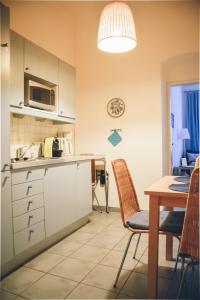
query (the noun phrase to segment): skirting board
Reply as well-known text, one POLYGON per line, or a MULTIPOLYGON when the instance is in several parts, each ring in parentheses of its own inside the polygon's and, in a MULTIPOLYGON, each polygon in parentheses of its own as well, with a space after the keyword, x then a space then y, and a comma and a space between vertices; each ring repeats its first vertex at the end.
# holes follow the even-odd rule
MULTIPOLYGON (((109 205, 108 211, 111 212, 120 212, 120 208, 118 207, 110 207, 109 205)), ((93 205, 93 209, 96 211, 98 211, 99 207, 97 205, 93 205)), ((100 207, 103 213, 104 212, 105 212, 106 207, 104 206, 100 206, 100 207)))

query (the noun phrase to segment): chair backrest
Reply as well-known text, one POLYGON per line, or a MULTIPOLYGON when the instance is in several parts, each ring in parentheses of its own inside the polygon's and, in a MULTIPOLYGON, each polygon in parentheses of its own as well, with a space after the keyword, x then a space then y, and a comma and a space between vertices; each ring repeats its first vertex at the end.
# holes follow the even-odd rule
POLYGON ((186 209, 184 221, 182 234, 179 253, 188 255, 194 260, 199 260, 199 168, 195 168, 193 172, 191 178, 189 192, 186 209))
POLYGON ((112 166, 114 174, 117 187, 120 205, 120 208, 122 220, 123 224, 126 225, 126 222, 130 219, 132 215, 140 210, 136 193, 130 174, 128 168, 124 159, 118 159, 112 161, 112 166))
POLYGON ((198 156, 195 162, 195 168, 199 168, 200 166, 200 156, 198 156))

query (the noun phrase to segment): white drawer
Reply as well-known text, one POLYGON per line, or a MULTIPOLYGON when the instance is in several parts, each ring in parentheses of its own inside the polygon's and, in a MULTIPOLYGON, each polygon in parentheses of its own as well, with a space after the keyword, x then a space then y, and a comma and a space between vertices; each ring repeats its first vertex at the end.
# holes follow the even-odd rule
POLYGON ((43 179, 44 177, 44 175, 45 169, 28 169, 24 171, 20 171, 14 172, 12 174, 12 185, 19 184, 19 183, 23 183, 36 180, 43 179))
POLYGON ((27 249, 41 241, 45 239, 44 220, 43 222, 36 224, 29 228, 14 234, 14 245, 15 255, 17 255, 27 249))
POLYGON ((15 233, 22 230, 32 226, 33 225, 40 222, 44 220, 44 208, 39 208, 33 211, 17 217, 13 218, 14 233, 15 233))
POLYGON ((13 201, 24 198, 30 196, 35 195, 41 193, 43 193, 43 180, 37 180, 35 181, 29 182, 16 185, 12 186, 12 199, 13 201))
POLYGON ((43 207, 44 203, 43 198, 43 193, 42 193, 40 194, 39 194, 16 201, 13 202, 13 216, 15 217, 31 211, 36 209, 37 208, 43 207))

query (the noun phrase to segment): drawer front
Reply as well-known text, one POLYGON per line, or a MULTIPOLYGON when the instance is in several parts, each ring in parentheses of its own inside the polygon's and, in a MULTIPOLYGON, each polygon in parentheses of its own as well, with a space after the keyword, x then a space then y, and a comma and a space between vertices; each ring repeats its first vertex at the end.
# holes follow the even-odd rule
POLYGON ((13 201, 24 198, 41 193, 43 193, 43 180, 35 180, 37 181, 27 182, 29 183, 24 183, 12 186, 12 199, 13 201))
POLYGON ((36 224, 29 228, 14 234, 14 243, 15 255, 17 255, 27 249, 41 241, 45 239, 45 233, 44 226, 44 222, 42 222, 37 224, 36 224))
POLYGON ((15 233, 24 229, 31 227, 31 226, 44 220, 44 208, 39 208, 33 211, 17 217, 13 218, 14 233, 15 233))
POLYGON ((43 179, 44 177, 44 175, 45 169, 28 169, 24 171, 14 172, 12 174, 12 185, 19 184, 19 183, 23 183, 36 180, 43 179))
POLYGON ((16 201, 13 202, 13 216, 15 217, 26 213, 41 207, 43 207, 44 203, 43 198, 43 193, 39 194, 16 201))

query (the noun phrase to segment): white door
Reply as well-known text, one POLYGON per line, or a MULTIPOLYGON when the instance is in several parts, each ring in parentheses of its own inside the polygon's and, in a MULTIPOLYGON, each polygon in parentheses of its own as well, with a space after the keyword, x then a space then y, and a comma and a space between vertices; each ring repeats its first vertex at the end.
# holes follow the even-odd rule
POLYGON ((1 172, 1 263, 4 264, 11 260, 14 256, 13 251, 13 233, 12 216, 11 195, 11 184, 10 173, 11 172, 7 171, 5 172, 1 172))
POLYGON ((71 118, 75 118, 75 68, 72 66, 60 60, 59 61, 59 107, 58 111, 60 116, 68 117, 71 118))
POLYGON ((14 106, 15 107, 23 107, 24 101, 24 40, 21 36, 16 33, 12 31, 10 31, 10 45, 11 43, 10 52, 10 105, 14 106))
POLYGON ((76 197, 77 213, 77 217, 79 218, 83 217, 92 212, 92 189, 91 168, 91 161, 87 161, 83 162, 77 163, 76 182, 76 197))
POLYGON ((51 167, 46 170, 46 174, 44 178, 44 191, 45 213, 46 237, 50 236, 77 220, 76 213, 77 208, 75 204, 75 193, 76 165, 74 162, 73 164, 69 164, 58 166, 51 167))
POLYGON ((27 40, 25 40, 25 60, 24 67, 25 67, 24 71, 27 73, 50 82, 54 84, 58 84, 58 58, 53 55, 35 44, 27 40))

